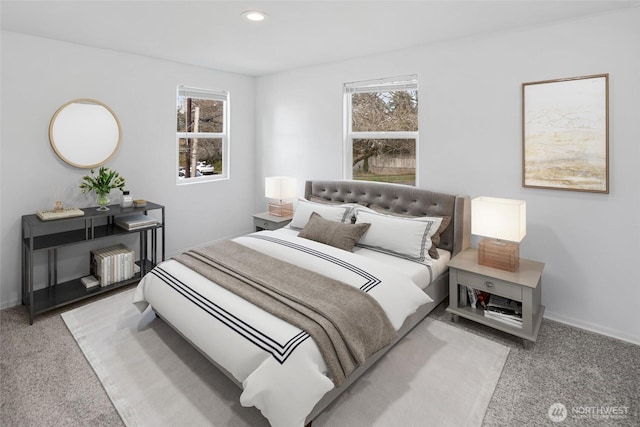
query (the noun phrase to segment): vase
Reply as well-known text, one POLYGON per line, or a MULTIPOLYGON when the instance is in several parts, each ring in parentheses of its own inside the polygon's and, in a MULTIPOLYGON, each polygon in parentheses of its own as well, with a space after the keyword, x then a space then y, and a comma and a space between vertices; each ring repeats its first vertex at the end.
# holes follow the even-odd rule
POLYGON ((99 211, 106 211, 110 210, 107 206, 110 202, 109 194, 107 193, 105 194, 97 194, 97 203, 100 207, 96 210, 99 211))

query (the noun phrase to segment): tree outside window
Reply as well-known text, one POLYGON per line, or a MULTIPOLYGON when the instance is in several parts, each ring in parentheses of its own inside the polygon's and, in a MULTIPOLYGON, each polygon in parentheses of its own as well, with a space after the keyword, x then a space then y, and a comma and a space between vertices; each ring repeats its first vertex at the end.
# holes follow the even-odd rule
POLYGON ((177 100, 177 146, 178 150, 177 173, 179 183, 206 181, 228 177, 228 100, 229 96, 227 92, 212 91, 179 86, 177 100))
POLYGON ((348 115, 348 129, 346 133, 345 149, 347 161, 345 168, 345 177, 360 180, 391 182, 412 185, 416 185, 416 172, 418 129, 418 101, 417 78, 413 76, 399 78, 345 84, 346 111, 348 115))

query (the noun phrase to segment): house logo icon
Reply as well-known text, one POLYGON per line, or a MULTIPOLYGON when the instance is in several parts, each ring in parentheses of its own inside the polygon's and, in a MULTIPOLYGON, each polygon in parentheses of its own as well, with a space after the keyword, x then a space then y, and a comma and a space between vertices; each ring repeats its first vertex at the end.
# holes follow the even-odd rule
POLYGON ((567 410, 564 404, 560 403, 553 403, 549 408, 548 412, 548 416, 552 422, 556 422, 557 423, 561 422, 565 420, 567 416, 567 410))

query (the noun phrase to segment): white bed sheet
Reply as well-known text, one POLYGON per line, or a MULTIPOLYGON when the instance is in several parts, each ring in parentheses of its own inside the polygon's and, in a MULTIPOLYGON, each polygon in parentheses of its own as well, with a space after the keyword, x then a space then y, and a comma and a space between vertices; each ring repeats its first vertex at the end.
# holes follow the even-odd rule
MULTIPOLYGON (((136 289, 134 302, 141 311, 150 305, 203 352, 242 383, 241 405, 256 406, 274 427, 301 427, 306 417, 325 393, 335 387, 326 374, 326 366, 315 343, 305 332, 270 314, 208 280, 173 259, 161 264, 143 278, 136 289)), ((263 231, 233 240, 251 248, 362 289, 378 301, 387 314, 394 328, 399 329, 406 318, 431 299, 415 285, 412 279, 395 268, 370 258, 297 237, 285 231, 263 231)))
POLYGON ((437 249, 440 256, 439 259, 426 261, 426 264, 402 258, 388 254, 364 248, 355 247, 353 252, 371 259, 385 263, 397 269, 411 278, 417 286, 424 290, 432 283, 443 273, 447 271, 449 262, 451 258, 449 251, 437 249))

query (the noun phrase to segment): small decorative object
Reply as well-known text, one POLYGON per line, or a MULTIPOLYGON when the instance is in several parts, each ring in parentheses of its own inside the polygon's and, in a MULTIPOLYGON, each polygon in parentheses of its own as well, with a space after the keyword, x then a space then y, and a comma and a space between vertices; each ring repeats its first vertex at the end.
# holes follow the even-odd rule
POLYGON ((137 200, 133 200, 133 206, 136 207, 144 207, 147 205, 147 201, 143 199, 135 199, 137 200))
POLYGON ((97 194, 97 197, 96 202, 100 208, 96 209, 99 211, 106 211, 110 210, 108 206, 110 202, 110 198, 108 192, 107 194, 99 193, 101 194, 97 194))
POLYGON ((63 206, 63 202, 59 200, 57 202, 56 200, 53 211, 57 213, 60 212, 61 212, 64 210, 63 206))
POLYGON ((122 208, 126 208, 134 206, 133 205, 133 199, 131 195, 130 196, 130 192, 126 190, 122 192, 121 200, 120 201, 120 205, 122 208))
POLYGON ((522 85, 523 119, 523 167, 522 186, 526 187, 604 193, 609 193, 608 140, 608 74, 596 75, 526 83, 522 85))
POLYGON ((94 191, 97 196, 98 211, 107 211, 110 209, 106 206, 110 203, 109 195, 111 190, 116 188, 122 191, 125 185, 125 178, 120 176, 118 172, 111 170, 107 167, 102 166, 98 171, 98 175, 94 176, 95 170, 91 168, 91 176, 87 175, 83 177, 79 188, 81 188, 83 193, 94 191))
POLYGON ((519 242, 526 236, 526 202, 522 200, 517 200, 486 197, 478 197, 473 199, 471 208, 472 216, 472 234, 488 237, 478 243, 478 264, 513 272, 519 267, 519 242))
POLYGON ((265 197, 278 200, 277 202, 269 202, 269 214, 280 217, 287 217, 293 215, 293 206, 291 202, 287 203, 283 202, 283 199, 288 199, 295 198, 297 194, 297 186, 295 178, 280 176, 274 177, 265 177, 265 197))

